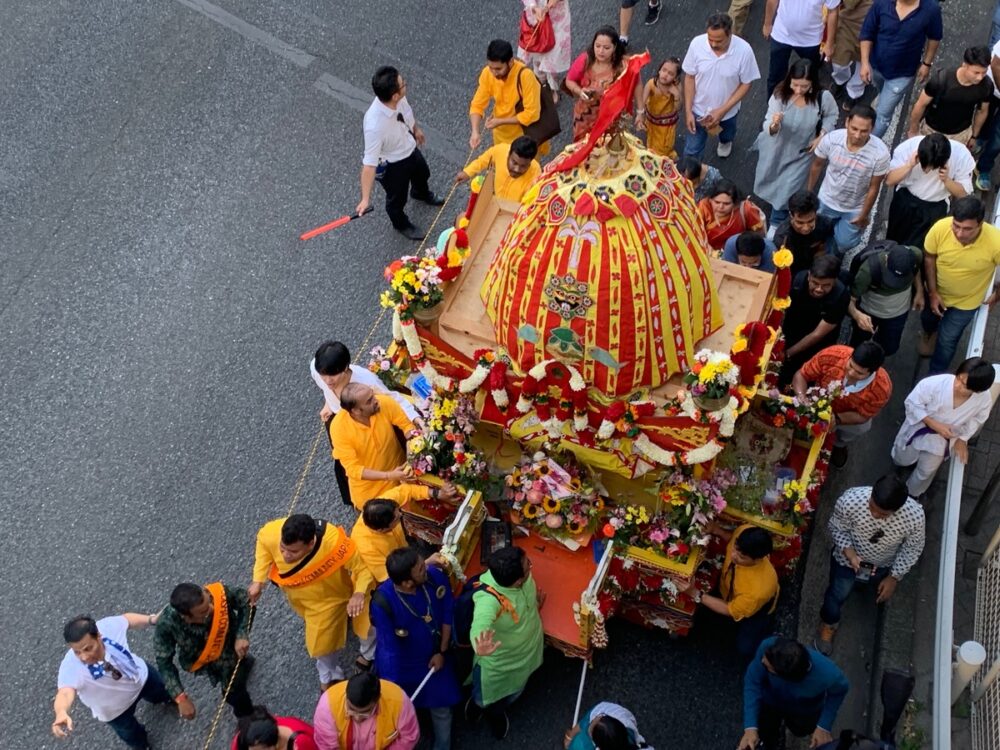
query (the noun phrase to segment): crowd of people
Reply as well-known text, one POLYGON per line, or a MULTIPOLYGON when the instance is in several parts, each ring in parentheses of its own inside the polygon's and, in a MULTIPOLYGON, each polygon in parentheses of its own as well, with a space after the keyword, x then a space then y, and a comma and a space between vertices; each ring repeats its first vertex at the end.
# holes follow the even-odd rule
MULTIPOLYGON (((883 363, 900 349, 910 310, 920 311, 920 353, 930 358, 929 373, 905 399, 906 415, 890 451, 896 470, 840 496, 830 519, 830 570, 816 637, 810 646, 773 634, 779 586, 769 533, 754 526, 709 529, 727 544, 718 588, 710 593, 689 592, 704 609, 733 623, 735 647, 745 661, 743 750, 777 747, 782 726, 820 746, 833 740, 833 724, 849 685, 831 656, 843 605, 853 590, 867 587, 884 603, 918 559, 924 546, 924 500, 938 467, 950 456, 967 461, 969 443, 991 412, 995 367, 981 358, 966 360, 948 375, 960 338, 981 302, 998 300, 992 278, 1000 260, 1000 231, 985 221, 985 207, 972 188, 990 189, 990 171, 1000 150, 1000 47, 969 46, 958 64, 934 67, 944 30, 937 0, 767 0, 761 34, 768 41, 767 110, 753 148, 758 158, 750 196, 702 159, 710 137, 721 160, 731 156, 742 103, 761 77, 752 48, 742 37, 751 0, 733 0, 728 13, 713 13, 682 58, 668 57, 632 92, 635 126, 651 151, 671 159, 692 188, 692 207, 703 220, 708 254, 769 274, 779 247, 792 253, 790 304, 784 319, 785 360, 779 385, 804 399, 816 387, 831 395, 835 427, 834 467, 845 465, 849 445, 868 433, 894 388, 883 363), (913 82, 922 86, 895 150, 882 140, 913 82), (892 191, 886 234, 862 245, 882 190, 892 191), (823 89, 823 67, 828 60, 834 89, 823 89), (870 86, 878 97, 875 109, 861 101, 870 86)), ((249 750, 409 750, 423 740, 435 750, 450 749, 454 707, 502 740, 511 728, 507 711, 543 661, 543 592, 534 582, 531 557, 515 545, 493 553, 484 572, 455 593, 439 555, 422 555, 403 534, 401 508, 410 500, 458 501, 457 488, 412 483, 403 440, 417 432, 414 404, 353 362, 345 345, 330 340, 317 349, 309 370, 318 387, 340 495, 360 513, 351 531, 301 512, 270 521, 259 529, 250 585, 180 582, 160 613, 73 618, 63 628, 68 651, 60 666, 52 732, 63 737, 74 728, 69 709, 77 697, 130 748, 149 748, 147 732, 135 715, 139 701, 175 704, 182 719, 197 716, 181 674, 203 675, 220 690, 239 722, 231 747, 249 750), (270 581, 305 624, 305 648, 315 662, 322 692, 310 722, 272 713, 249 696, 251 613, 270 581), (129 630, 155 627, 155 663, 148 663, 129 648, 129 630), (349 628, 360 642, 349 676, 343 667, 349 628)), ((619 27, 602 26, 574 59, 569 0, 524 0, 519 43, 491 40, 469 107, 469 148, 491 144, 453 178, 458 183, 491 169, 499 198, 519 202, 539 175, 549 145, 536 126, 563 95, 572 98, 572 139, 586 139, 598 115, 603 94, 625 70, 635 0, 621 0, 619 27)), ((425 141, 399 70, 385 65, 371 79, 375 98, 365 115, 359 215, 368 210, 377 181, 393 228, 412 240, 425 239, 404 209, 409 198, 440 207, 421 148, 425 141)), ((625 750, 648 746, 629 709, 600 701, 563 735, 568 750, 625 750)), ((662 3, 648 1, 645 24, 658 23, 662 3)))

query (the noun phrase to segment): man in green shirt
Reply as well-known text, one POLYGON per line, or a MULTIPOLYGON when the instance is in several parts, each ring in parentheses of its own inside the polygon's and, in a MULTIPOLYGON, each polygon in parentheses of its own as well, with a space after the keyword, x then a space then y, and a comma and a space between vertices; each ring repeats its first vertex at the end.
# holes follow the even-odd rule
POLYGON ((157 619, 154 639, 156 662, 168 692, 177 704, 181 717, 192 720, 196 713, 195 706, 185 692, 174 659, 186 671, 206 676, 225 691, 239 660, 239 670, 226 699, 237 718, 253 713, 253 703, 247 691, 246 683, 254 658, 247 656, 249 647, 248 630, 250 605, 246 589, 224 586, 220 581, 202 586, 192 583, 181 583, 174 588, 168 605, 157 619))
POLYGON ((911 308, 922 311, 924 304, 923 286, 920 273, 923 261, 923 252, 917 247, 900 245, 891 240, 877 240, 861 251, 851 265, 852 277, 850 287, 851 300, 847 311, 853 321, 852 348, 867 340, 873 340, 881 346, 886 356, 891 356, 898 351, 902 334, 911 308))
POLYGON ((481 709, 485 712, 491 731, 499 739, 506 737, 510 723, 504 708, 520 696, 530 676, 542 663, 544 634, 539 610, 544 602, 544 594, 537 587, 531 575, 531 561, 520 547, 508 547, 499 550, 490 557, 489 570, 480 577, 483 587, 473 595, 473 614, 470 637, 474 652, 472 681, 473 694, 466 706, 466 716, 471 719, 478 718, 481 709))

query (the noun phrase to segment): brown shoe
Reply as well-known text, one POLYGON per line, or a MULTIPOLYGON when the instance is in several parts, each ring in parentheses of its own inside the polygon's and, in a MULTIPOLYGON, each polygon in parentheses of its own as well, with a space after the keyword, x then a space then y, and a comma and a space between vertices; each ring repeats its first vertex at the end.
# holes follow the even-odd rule
POLYGON ((836 631, 836 626, 820 622, 817 636, 814 640, 813 644, 817 651, 826 656, 828 656, 832 653, 833 641, 836 631))
POLYGON ((929 333, 921 331, 917 346, 918 354, 922 357, 929 357, 933 355, 936 346, 937 332, 929 333))

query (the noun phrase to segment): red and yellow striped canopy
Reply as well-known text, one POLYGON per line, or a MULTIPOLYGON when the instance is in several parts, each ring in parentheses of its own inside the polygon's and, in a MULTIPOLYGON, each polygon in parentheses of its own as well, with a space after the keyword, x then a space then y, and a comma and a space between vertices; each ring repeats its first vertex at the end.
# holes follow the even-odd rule
POLYGON ((648 152, 634 136, 621 135, 626 153, 609 163, 607 150, 597 149, 577 168, 564 172, 555 171, 559 162, 579 146, 573 144, 551 163, 523 201, 498 248, 480 293, 495 327, 497 340, 524 371, 551 356, 577 362, 587 383, 607 396, 620 396, 644 387, 656 388, 677 372, 685 371, 699 341, 723 325, 715 285, 705 250, 707 243, 689 183, 676 170, 672 161, 648 152))

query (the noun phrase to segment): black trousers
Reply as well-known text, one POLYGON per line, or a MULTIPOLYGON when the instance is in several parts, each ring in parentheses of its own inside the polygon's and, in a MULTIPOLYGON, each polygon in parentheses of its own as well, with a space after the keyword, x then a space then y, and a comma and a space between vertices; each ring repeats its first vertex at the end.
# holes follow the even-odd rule
POLYGON ((429 183, 430 170, 419 148, 415 148, 409 156, 399 161, 386 164, 380 182, 386 193, 386 211, 393 226, 397 229, 402 229, 412 224, 405 212, 405 205, 410 194, 419 199, 430 195, 429 183))
MULTIPOLYGON (((236 718, 247 716, 253 713, 253 702, 247 690, 247 684, 253 664, 253 657, 247 657, 241 661, 236 677, 233 681, 232 687, 225 699, 226 703, 230 705, 236 718)), ((229 678, 227 673, 219 686, 225 691, 229 678)))
POLYGON ((782 724, 796 737, 807 737, 816 729, 821 711, 807 712, 795 712, 792 707, 778 708, 762 702, 759 709, 758 720, 758 734, 765 750, 777 750, 782 724))
MULTIPOLYGON (((349 479, 341 462, 333 458, 335 479, 343 504, 349 507, 353 507, 350 491, 349 479)), ((332 439, 330 435, 330 425, 334 416, 331 416, 324 424, 330 447, 332 454, 333 446, 332 439)))
POLYGON ((917 198, 908 189, 901 187, 896 189, 890 204, 885 237, 900 244, 916 246, 922 249, 927 232, 939 220, 947 215, 948 205, 946 201, 930 202, 917 198))

